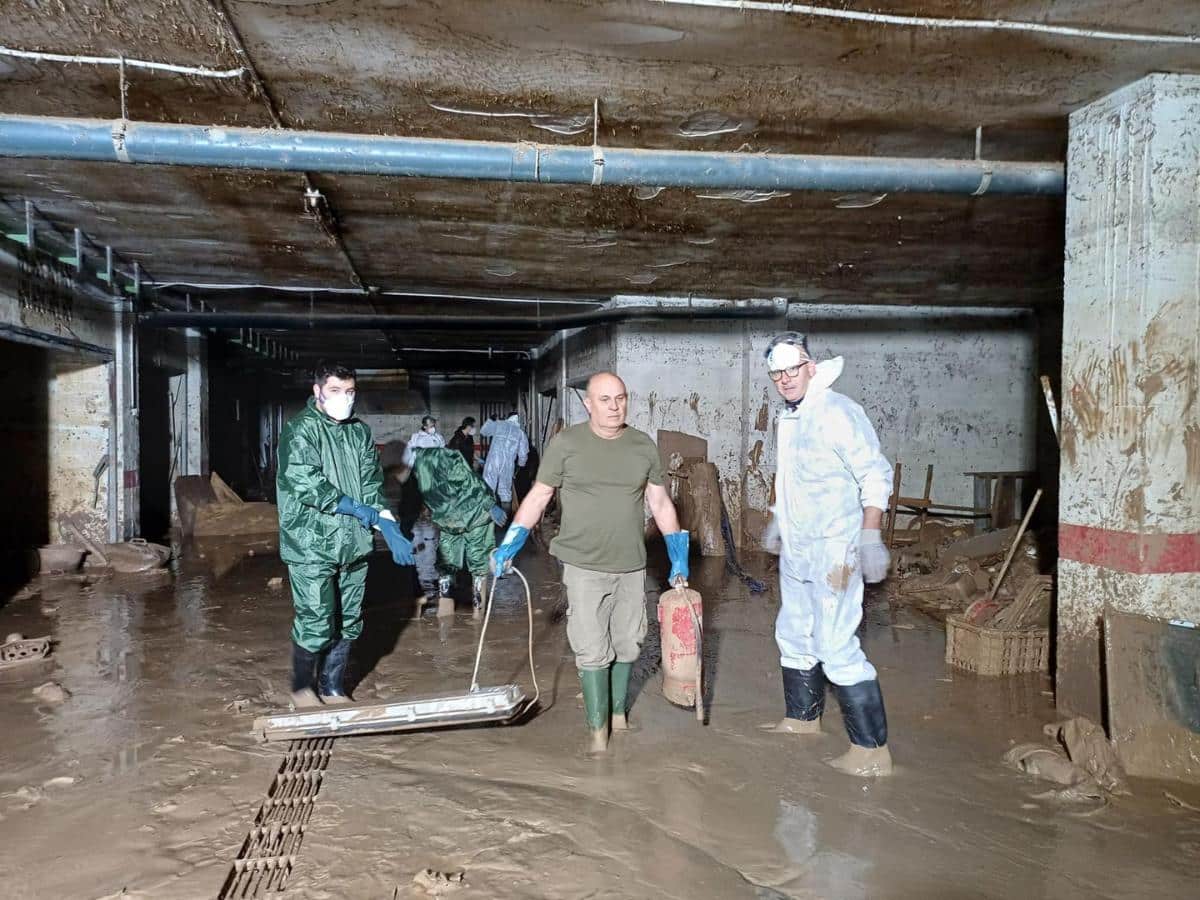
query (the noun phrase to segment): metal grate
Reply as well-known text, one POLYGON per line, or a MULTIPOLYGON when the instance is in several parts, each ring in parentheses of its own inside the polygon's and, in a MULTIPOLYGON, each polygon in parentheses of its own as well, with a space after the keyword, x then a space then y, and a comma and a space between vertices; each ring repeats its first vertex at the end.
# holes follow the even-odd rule
POLYGON ((294 867, 299 849, 332 752, 333 738, 291 741, 278 771, 221 890, 217 899, 254 898, 282 891, 294 867))

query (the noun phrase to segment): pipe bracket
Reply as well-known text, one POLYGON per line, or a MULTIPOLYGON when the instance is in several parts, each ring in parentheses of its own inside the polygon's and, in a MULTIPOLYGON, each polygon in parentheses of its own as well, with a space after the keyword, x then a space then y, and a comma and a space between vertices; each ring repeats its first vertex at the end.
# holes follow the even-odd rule
POLYGON ((981 196, 986 193, 990 186, 992 180, 993 172, 991 166, 985 167, 981 177, 980 183, 976 190, 970 196, 981 196))
POLYGON ((115 120, 112 126, 111 134, 115 156, 119 162, 127 163, 132 162, 126 146, 126 135, 129 124, 128 120, 125 119, 115 120))

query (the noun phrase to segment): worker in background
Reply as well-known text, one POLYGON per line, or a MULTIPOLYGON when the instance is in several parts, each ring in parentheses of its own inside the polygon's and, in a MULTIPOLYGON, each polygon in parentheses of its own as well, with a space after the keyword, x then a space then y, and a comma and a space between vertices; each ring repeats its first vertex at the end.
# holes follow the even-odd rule
POLYGON ((414 448, 399 440, 384 446, 382 456, 385 475, 402 483, 414 475, 423 500, 440 532, 438 551, 439 597, 449 598, 454 577, 465 568, 473 578, 473 604, 476 611, 482 607, 484 582, 489 568, 490 553, 495 549, 495 528, 507 523, 507 516, 496 504, 492 493, 467 463, 459 451, 448 448, 414 448))
POLYGON ((864 582, 877 583, 886 577, 891 559, 881 537, 882 516, 892 490, 892 469, 861 406, 830 388, 844 368, 841 356, 818 363, 810 356, 805 336, 790 331, 772 339, 765 355, 769 376, 786 405, 778 420, 778 467, 775 484, 776 503, 763 545, 780 556, 781 607, 776 624, 776 641, 780 652, 786 713, 782 722, 763 727, 775 733, 799 735, 819 734, 827 683, 832 683, 852 746, 847 753, 829 762, 836 769, 859 776, 890 775, 892 770, 884 705, 876 671, 865 656, 856 633, 862 618, 864 582))
POLYGON ((420 429, 412 435, 408 443, 415 448, 441 448, 445 446, 445 441, 437 429, 437 419, 429 415, 422 417, 420 429))
POLYGON ((475 448, 476 418, 468 416, 463 419, 459 427, 454 433, 446 446, 461 453, 468 464, 474 472, 476 459, 475 448))
POLYGON ((600 754, 608 748, 609 730, 627 730, 627 691, 633 663, 637 660, 646 632, 644 512, 646 504, 665 540, 670 561, 669 584, 687 583, 689 532, 682 531, 667 488, 657 447, 647 434, 626 425, 628 394, 623 381, 612 373, 601 373, 590 379, 584 401, 590 421, 565 429, 547 445, 535 482, 493 557, 496 575, 503 575, 542 516, 556 489, 560 492, 561 526, 549 549, 563 564, 568 603, 567 632, 581 680, 591 752, 600 754))
POLYGON ((294 605, 292 702, 298 707, 351 702, 343 684, 351 647, 362 631, 361 611, 374 528, 382 533, 397 565, 413 565, 412 547, 381 500, 383 473, 369 427, 352 415, 356 394, 356 373, 352 368, 336 363, 320 363, 314 373, 313 393, 303 410, 284 425, 279 441, 277 485, 281 559, 287 564, 294 605))
POLYGON ((518 414, 514 409, 504 420, 498 421, 491 418, 482 425, 480 436, 491 440, 483 471, 483 479, 496 495, 502 507, 507 511, 512 510, 514 472, 517 466, 525 466, 529 451, 529 441, 521 425, 518 414))

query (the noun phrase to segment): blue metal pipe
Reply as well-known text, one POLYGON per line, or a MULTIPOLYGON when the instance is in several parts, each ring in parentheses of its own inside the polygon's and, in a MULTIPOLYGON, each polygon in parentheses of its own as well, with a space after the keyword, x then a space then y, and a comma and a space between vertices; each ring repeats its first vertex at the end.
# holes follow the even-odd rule
POLYGON ((1063 194, 1065 187, 1064 164, 945 159, 785 155, 569 146, 400 137, 288 130, 6 115, 0 115, 0 156, 226 168, 568 184, 636 185, 731 190, 798 190, 887 193, 902 192, 974 194, 1063 194))

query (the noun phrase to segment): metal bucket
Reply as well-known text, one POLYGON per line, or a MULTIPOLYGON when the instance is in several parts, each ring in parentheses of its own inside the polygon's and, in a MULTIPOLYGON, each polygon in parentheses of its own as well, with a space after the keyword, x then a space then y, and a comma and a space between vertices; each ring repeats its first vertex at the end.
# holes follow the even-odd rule
POLYGON ((52 544, 37 548, 38 566, 37 570, 39 574, 44 575, 63 574, 76 572, 81 567, 85 551, 75 546, 68 544, 52 544))

